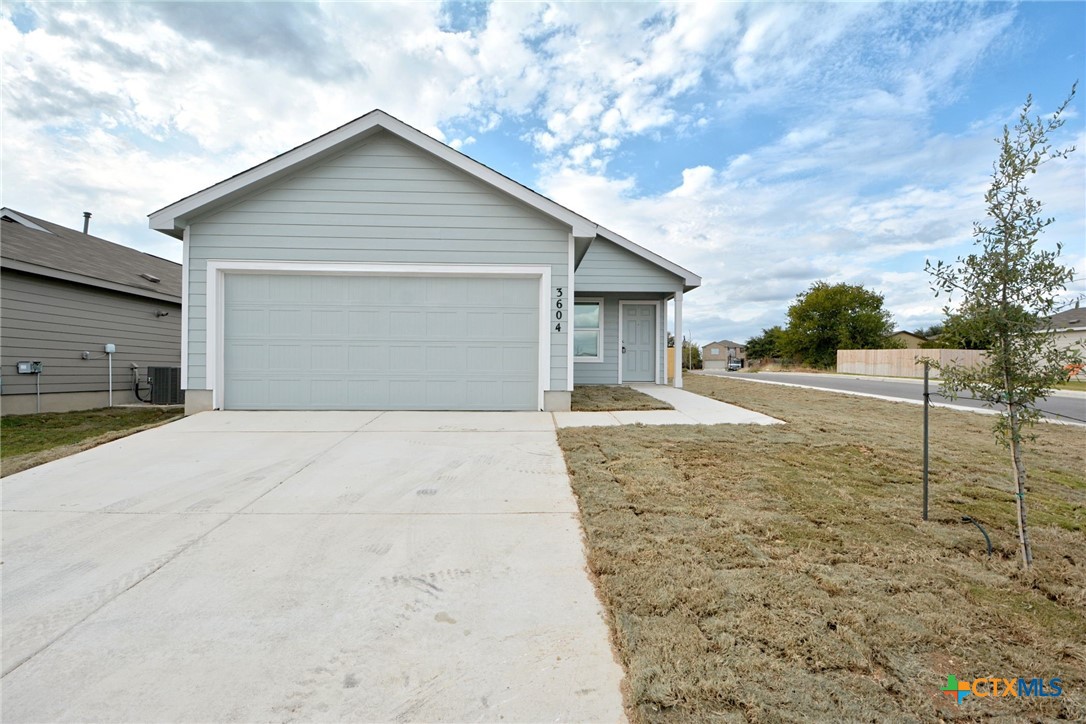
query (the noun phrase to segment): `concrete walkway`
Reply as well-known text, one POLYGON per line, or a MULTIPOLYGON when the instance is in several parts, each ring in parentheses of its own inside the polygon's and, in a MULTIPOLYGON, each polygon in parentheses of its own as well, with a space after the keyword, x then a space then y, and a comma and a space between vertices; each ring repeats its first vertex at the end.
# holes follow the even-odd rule
POLYGON ((631 384, 631 388, 670 404, 674 410, 664 410, 599 412, 553 412, 556 426, 560 428, 596 426, 611 426, 627 424, 661 425, 730 424, 756 424, 760 425, 781 424, 781 420, 669 386, 652 384, 631 384))
POLYGON ((3 478, 3 667, 1 719, 5 722, 120 721, 621 721, 621 668, 613 656, 600 605, 588 577, 576 505, 549 413, 243 413, 204 413, 3 478))

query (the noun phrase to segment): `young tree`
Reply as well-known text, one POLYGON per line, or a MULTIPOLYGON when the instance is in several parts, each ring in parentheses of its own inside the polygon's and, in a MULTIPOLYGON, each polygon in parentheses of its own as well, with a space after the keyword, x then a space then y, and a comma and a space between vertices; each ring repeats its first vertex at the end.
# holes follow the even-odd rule
POLYGON ((988 220, 974 224, 975 252, 950 265, 941 262, 926 264, 936 294, 961 295, 961 307, 968 313, 954 315, 949 304, 944 310, 964 334, 990 340, 987 357, 979 367, 969 368, 954 364, 940 365, 943 394, 952 397, 965 390, 992 406, 1003 406, 994 429, 998 439, 1009 449, 1013 465, 1018 531, 1023 566, 1029 568, 1033 562, 1026 517, 1026 471, 1022 454, 1023 429, 1032 425, 1040 415, 1034 403, 1067 377, 1064 367, 1078 356, 1058 346, 1047 319, 1057 308, 1057 297, 1075 277, 1073 269, 1060 264, 1061 243, 1052 251, 1037 248, 1038 238, 1053 219, 1041 216, 1042 203, 1030 195, 1026 182, 1044 163, 1067 156, 1075 147, 1053 148, 1047 135, 1064 125, 1064 112, 1076 92, 1077 82, 1064 102, 1048 119, 1031 118, 1032 96, 1028 96, 1013 130, 1004 125, 998 159, 994 162, 991 185, 985 195, 988 220))
POLYGON ((782 336, 781 344, 783 352, 801 362, 818 367, 835 366, 837 349, 875 349, 901 346, 888 337, 893 331, 891 314, 883 308, 883 296, 858 285, 838 284, 832 285, 819 280, 807 291, 799 295, 788 311, 789 323, 782 336))

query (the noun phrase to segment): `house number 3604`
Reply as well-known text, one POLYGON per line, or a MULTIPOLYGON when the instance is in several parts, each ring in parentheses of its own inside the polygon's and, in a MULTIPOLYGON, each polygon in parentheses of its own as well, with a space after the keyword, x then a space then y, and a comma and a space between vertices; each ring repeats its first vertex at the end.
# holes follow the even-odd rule
POLYGON ((564 288, 560 287, 555 287, 554 316, 554 331, 561 332, 566 310, 566 300, 564 296, 564 288))

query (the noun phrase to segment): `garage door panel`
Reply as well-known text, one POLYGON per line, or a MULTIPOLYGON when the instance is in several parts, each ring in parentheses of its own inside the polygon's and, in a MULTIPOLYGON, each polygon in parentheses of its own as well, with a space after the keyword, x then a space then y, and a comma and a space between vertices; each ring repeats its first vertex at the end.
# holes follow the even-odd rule
POLYGON ((226 347, 226 363, 241 369, 254 370, 269 370, 269 350, 267 345, 259 343, 250 344, 232 343, 226 347))
POLYGON ((345 309, 336 310, 322 309, 312 309, 310 313, 310 320, 309 329, 314 337, 326 337, 343 338, 348 334, 347 319, 347 313, 345 309))
MULTIPOLYGON (((296 342, 289 344, 273 344, 267 346, 268 369, 273 371, 301 373, 308 368, 310 357, 308 346, 296 342)), ((241 365, 238 369, 249 369, 241 365)), ((228 361, 227 368, 231 366, 228 361)))
POLYGON ((426 290, 426 279, 422 278, 398 277, 389 277, 388 301, 395 305, 416 305, 425 298, 426 290))
POLYGON ((235 407, 238 400, 255 405, 257 410, 267 405, 267 380, 262 378, 253 378, 239 377, 232 380, 231 386, 226 390, 225 399, 225 407, 235 407))
POLYGON ((313 303, 346 304, 349 300, 348 278, 343 276, 324 275, 317 277, 313 277, 311 296, 313 303))
POLYGON ((233 409, 536 409, 538 404, 538 279, 393 277, 227 274, 224 317, 224 405, 233 409), (259 300, 266 293, 272 300, 259 300))
MULTIPOLYGON (((267 334, 273 337, 293 337, 300 336, 303 325, 308 319, 308 310, 273 308, 268 311, 267 334)), ((255 336, 250 333, 245 336, 255 336)))
POLYGON ((236 275, 232 281, 235 290, 238 295, 253 302, 267 302, 271 301, 269 286, 271 277, 258 275, 236 275))
POLYGON ((426 336, 426 322, 425 313, 417 311, 390 311, 389 316, 389 337, 393 339, 417 339, 426 336))
POLYGON ((447 339, 461 340, 465 335, 467 330, 466 312, 460 311, 443 311, 441 312, 427 312, 426 320, 427 337, 434 340, 447 339))
POLYGON ((347 279, 348 297, 348 302, 354 304, 381 304, 389 297, 389 277, 365 277, 349 276, 343 278, 347 279))
POLYGON ((346 385, 347 399, 350 406, 357 409, 383 409, 389 407, 388 388, 388 381, 372 379, 353 379, 348 381, 346 385))
POLYGON ((228 327, 239 330, 244 330, 243 335, 237 336, 255 336, 259 337, 267 335, 268 331, 267 321, 268 313, 266 309, 254 308, 235 308, 227 310, 224 321, 228 327))
POLYGON ((502 338, 506 340, 532 341, 538 333, 534 323, 535 314, 528 312, 519 312, 503 311, 501 315, 502 325, 502 338))
POLYGON ((501 370, 505 372, 515 372, 525 374, 533 373, 537 365, 536 348, 526 345, 520 347, 506 346, 500 350, 501 370))
POLYGON ((348 335, 353 338, 387 339, 389 334, 387 313, 374 309, 353 309, 348 312, 348 335))
POLYGON ((456 278, 431 277, 426 279, 426 290, 425 299, 428 304, 440 306, 463 306, 467 301, 467 288, 456 278))
POLYGON ((539 303, 537 287, 517 283, 517 280, 508 280, 502 280, 502 287, 501 306, 506 307, 520 307, 537 308, 539 303))
POLYGON ((342 372, 347 370, 347 350, 344 344, 335 345, 313 345, 311 349, 311 369, 318 373, 332 371, 342 372))
POLYGON ((344 396, 344 386, 341 380, 314 379, 310 381, 310 397, 315 407, 322 408, 328 408, 340 405, 344 396))
POLYGON ((496 278, 476 279, 466 290, 466 304, 474 306, 490 307, 495 305, 496 300, 504 300, 503 294, 505 280, 496 278))
POLYGON ((426 406, 425 389, 419 378, 411 379, 390 380, 388 384, 389 390, 389 403, 392 407, 395 400, 395 407, 414 408, 422 408, 426 406))
POLYGON ((424 369, 430 373, 456 373, 466 370, 466 351, 463 347, 447 345, 448 346, 429 345, 424 350, 425 362, 424 369))
MULTIPOLYGON (((268 292, 270 300, 279 303, 303 304, 312 302, 311 287, 313 276, 301 275, 269 275, 268 292)), ((236 275, 240 277, 249 275, 236 275)))
POLYGON ((351 373, 373 371, 381 371, 389 369, 389 348, 384 345, 373 344, 371 345, 350 345, 348 352, 348 368, 351 373))
POLYGON ((469 311, 467 315, 467 339, 495 339, 500 338, 502 329, 502 321, 501 314, 496 311, 469 311))
POLYGON ((425 363, 423 357, 424 346, 420 345, 409 345, 391 344, 389 348, 389 372, 422 372, 425 368, 425 363))

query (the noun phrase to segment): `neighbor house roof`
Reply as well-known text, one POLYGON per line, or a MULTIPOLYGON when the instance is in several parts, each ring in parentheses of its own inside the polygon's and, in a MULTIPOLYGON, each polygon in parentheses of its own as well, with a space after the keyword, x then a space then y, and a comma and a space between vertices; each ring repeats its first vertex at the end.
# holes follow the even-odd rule
POLYGON ((688 291, 701 285, 701 278, 692 272, 603 227, 382 111, 377 109, 333 130, 249 169, 177 201, 148 215, 150 227, 176 238, 183 238, 183 231, 191 219, 246 195, 291 173, 301 164, 313 163, 332 156, 349 145, 381 132, 388 132, 452 165, 544 214, 570 227, 575 238, 589 240, 600 236, 680 277, 688 291))
POLYGON ((4 207, 0 211, 0 264, 5 268, 178 303, 181 299, 181 265, 174 262, 4 207))
POLYGON ((892 333, 891 336, 894 337, 901 335, 909 336, 921 341, 927 341, 927 338, 921 335, 911 332, 904 330, 899 330, 892 333))
POLYGON ((720 341, 708 343, 702 347, 703 349, 709 347, 713 346, 726 347, 739 348, 744 347, 747 345, 736 342, 729 340, 720 340, 720 341))
POLYGON ((1052 315, 1049 319, 1052 328, 1058 330, 1077 330, 1086 329, 1086 310, 1077 307, 1052 315))

